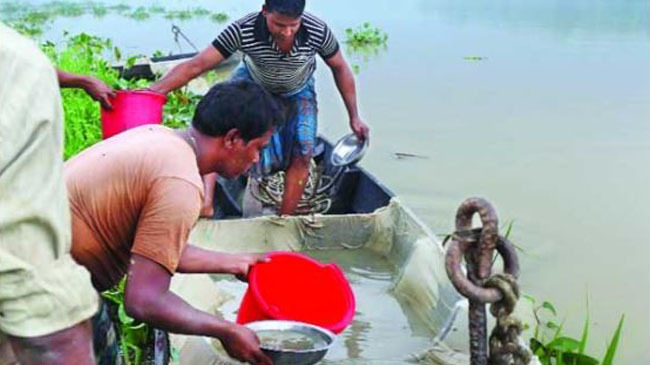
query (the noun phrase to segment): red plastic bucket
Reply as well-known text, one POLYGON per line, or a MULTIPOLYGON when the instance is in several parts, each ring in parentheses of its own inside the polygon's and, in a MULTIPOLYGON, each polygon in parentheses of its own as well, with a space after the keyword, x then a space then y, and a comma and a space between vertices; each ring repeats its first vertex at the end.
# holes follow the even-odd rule
POLYGON ((350 286, 339 267, 334 264, 325 265, 305 255, 288 252, 276 252, 268 255, 270 262, 257 264, 252 268, 249 277, 249 286, 244 296, 237 315, 237 323, 243 324, 260 320, 289 320, 305 322, 326 328, 337 334, 343 331, 352 321, 355 310, 355 299, 350 286))
POLYGON ((111 99, 112 110, 101 109, 102 132, 104 140, 123 131, 145 124, 160 124, 162 121, 162 109, 167 100, 165 95, 149 91, 116 91, 116 97, 111 99))

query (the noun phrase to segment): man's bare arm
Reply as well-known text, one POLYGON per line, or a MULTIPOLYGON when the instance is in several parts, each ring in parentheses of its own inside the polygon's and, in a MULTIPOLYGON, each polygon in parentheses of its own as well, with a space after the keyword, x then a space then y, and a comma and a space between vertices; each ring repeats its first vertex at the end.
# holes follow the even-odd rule
POLYGON ((325 63, 330 67, 338 89, 341 95, 348 112, 350 126, 354 133, 361 139, 369 138, 369 127, 363 122, 358 113, 356 91, 354 77, 340 50, 338 50, 332 57, 325 59, 325 63))
POLYGON ((193 79, 212 68, 220 64, 224 59, 223 55, 211 45, 192 58, 179 64, 174 67, 164 76, 160 80, 149 87, 151 91, 166 94, 183 86, 193 79))
POLYGON ((244 362, 248 362, 252 364, 271 364, 270 359, 263 354, 259 347, 259 341, 252 331, 243 326, 221 320, 214 316, 196 309, 175 294, 170 291, 169 287, 172 275, 163 267, 157 263, 141 255, 133 254, 131 263, 128 271, 124 303, 127 314, 138 320, 167 331, 175 333, 208 336, 218 338, 230 356, 244 362))

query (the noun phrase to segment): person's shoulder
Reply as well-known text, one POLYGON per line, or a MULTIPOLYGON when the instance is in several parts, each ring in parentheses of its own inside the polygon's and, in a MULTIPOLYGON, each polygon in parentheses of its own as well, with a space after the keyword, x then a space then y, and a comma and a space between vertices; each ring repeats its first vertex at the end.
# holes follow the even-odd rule
POLYGON ((302 22, 309 27, 314 27, 323 28, 327 26, 326 22, 320 18, 311 13, 307 12, 304 12, 302 16, 302 22))
POLYGON ((245 27, 252 26, 256 23, 255 22, 259 15, 259 12, 251 12, 240 18, 235 21, 234 24, 236 24, 240 26, 241 27, 245 27))
POLYGON ((27 67, 52 69, 51 63, 45 55, 32 40, 20 34, 13 29, 1 23, 0 24, 0 39, 3 39, 0 43, 0 54, 5 60, 10 59, 16 60, 19 64, 27 67))

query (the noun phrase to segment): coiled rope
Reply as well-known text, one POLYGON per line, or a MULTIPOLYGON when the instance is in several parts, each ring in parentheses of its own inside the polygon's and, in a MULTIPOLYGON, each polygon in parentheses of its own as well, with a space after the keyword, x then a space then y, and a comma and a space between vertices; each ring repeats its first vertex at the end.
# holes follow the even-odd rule
MULTIPOLYGON (((303 194, 296 209, 296 214, 300 215, 325 213, 331 208, 332 200, 330 196, 331 184, 334 178, 323 173, 314 160, 310 160, 309 172, 303 194)), ((285 171, 280 171, 274 174, 262 177, 257 179, 258 185, 258 192, 251 188, 251 195, 265 205, 273 207, 278 212, 282 203, 284 193, 285 171)))

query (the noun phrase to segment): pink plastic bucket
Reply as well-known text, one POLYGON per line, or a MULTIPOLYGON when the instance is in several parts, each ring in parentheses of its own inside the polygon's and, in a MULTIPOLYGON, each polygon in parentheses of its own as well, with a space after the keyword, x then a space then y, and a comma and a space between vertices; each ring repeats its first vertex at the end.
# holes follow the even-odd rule
POLYGON ((101 109, 102 132, 104 140, 123 131, 145 124, 160 124, 162 121, 162 109, 167 100, 165 95, 149 91, 117 91, 115 98, 111 99, 113 109, 109 110, 101 109))

